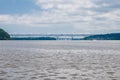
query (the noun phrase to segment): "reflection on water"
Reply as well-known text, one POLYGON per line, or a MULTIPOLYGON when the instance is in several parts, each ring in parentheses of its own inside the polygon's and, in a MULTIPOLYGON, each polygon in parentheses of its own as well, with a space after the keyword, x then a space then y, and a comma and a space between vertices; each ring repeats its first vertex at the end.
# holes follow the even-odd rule
POLYGON ((120 41, 0 41, 0 80, 120 80, 120 49, 119 51, 120 45, 120 41))

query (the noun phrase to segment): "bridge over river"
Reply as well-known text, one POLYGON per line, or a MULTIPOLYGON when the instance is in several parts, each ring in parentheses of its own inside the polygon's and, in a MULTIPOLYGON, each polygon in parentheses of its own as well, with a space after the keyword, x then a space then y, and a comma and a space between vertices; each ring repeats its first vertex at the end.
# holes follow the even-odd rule
POLYGON ((94 34, 11 34, 9 35, 13 38, 23 38, 30 37, 28 38, 33 37, 53 37, 57 39, 58 40, 67 40, 80 39, 94 34))

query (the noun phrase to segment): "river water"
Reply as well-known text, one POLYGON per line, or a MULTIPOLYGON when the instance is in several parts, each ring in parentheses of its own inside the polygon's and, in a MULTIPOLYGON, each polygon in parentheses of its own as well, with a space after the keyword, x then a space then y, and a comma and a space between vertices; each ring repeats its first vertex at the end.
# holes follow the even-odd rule
POLYGON ((0 41, 0 80, 120 80, 120 41, 0 41))

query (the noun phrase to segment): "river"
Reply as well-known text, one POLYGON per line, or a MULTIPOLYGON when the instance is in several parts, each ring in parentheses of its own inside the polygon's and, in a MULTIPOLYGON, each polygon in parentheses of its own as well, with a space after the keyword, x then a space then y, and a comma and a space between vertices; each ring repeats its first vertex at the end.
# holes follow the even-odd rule
POLYGON ((72 41, 16 41, 12 40, 10 41, 0 41, 0 80, 120 80, 120 41, 72 41))

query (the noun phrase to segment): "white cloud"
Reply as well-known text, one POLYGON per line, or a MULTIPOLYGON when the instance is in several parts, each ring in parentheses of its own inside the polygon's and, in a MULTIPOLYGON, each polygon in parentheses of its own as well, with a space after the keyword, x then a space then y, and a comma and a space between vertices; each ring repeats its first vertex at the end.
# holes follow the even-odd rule
POLYGON ((13 16, 9 15, 0 15, 0 23, 11 23, 13 20, 14 22, 14 20, 13 16))
MULTIPOLYGON (((40 7, 40 12, 39 10, 32 13, 28 13, 19 15, 0 15, 0 23, 13 24, 21 24, 35 26, 40 26, 41 24, 45 24, 49 26, 49 24, 63 24, 64 27, 64 24, 69 24, 69 23, 73 24, 73 27, 77 28, 79 27, 81 29, 80 25, 87 26, 89 27, 81 27, 84 29, 90 28, 92 29, 96 29, 92 27, 97 25, 105 27, 105 28, 111 25, 114 26, 115 24, 118 29, 119 27, 119 25, 116 25, 119 23, 120 19, 120 14, 119 16, 120 10, 118 9, 110 10, 109 7, 114 4, 118 4, 119 3, 109 1, 97 0, 35 0, 35 4, 40 7), (98 11, 101 9, 105 10, 104 9, 104 8, 108 10, 106 11, 98 11), (79 24, 79 25, 75 25, 78 24, 79 24), (103 25, 100 25, 101 24, 103 25)), ((103 27, 99 28, 102 29, 102 28, 103 27)))
POLYGON ((96 3, 95 5, 93 1, 95 0, 37 0, 36 4, 44 9, 48 9, 50 8, 54 9, 52 8, 62 9, 67 8, 65 9, 78 8, 88 8, 97 7, 96 3))
POLYGON ((120 13, 119 15, 120 11, 120 10, 113 10, 109 12, 107 12, 97 16, 98 17, 102 18, 106 18, 107 20, 120 21, 120 13))

